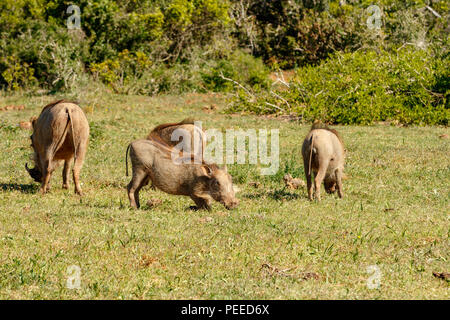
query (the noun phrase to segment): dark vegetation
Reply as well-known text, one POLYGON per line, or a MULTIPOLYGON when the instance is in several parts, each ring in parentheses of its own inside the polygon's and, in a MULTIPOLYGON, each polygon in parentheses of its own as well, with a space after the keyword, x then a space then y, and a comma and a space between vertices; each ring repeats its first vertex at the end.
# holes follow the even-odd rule
POLYGON ((80 28, 68 29, 76 20, 76 11, 67 11, 72 1, 56 0, 1 0, 0 5, 0 86, 3 95, 15 91, 34 92, 43 91, 74 96, 93 85, 114 93, 148 95, 189 92, 227 92, 231 94, 229 112, 277 113, 294 113, 306 121, 318 119, 331 123, 368 124, 377 121, 390 121, 407 124, 448 124, 449 106, 448 2, 444 0, 371 1, 363 0, 163 0, 77 1, 80 11, 80 28), (273 85, 269 74, 282 75, 281 71, 295 69, 294 78, 273 85), (374 28, 376 13, 367 9, 374 3, 381 9, 380 28, 374 28))

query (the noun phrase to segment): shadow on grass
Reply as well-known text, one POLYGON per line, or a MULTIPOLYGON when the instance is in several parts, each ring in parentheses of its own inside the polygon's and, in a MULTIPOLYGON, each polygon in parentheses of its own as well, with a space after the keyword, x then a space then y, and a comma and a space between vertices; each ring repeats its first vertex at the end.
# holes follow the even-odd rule
POLYGON ((268 196, 273 199, 276 200, 291 200, 298 199, 300 196, 296 193, 290 192, 283 188, 284 189, 279 190, 275 190, 268 193, 268 196))
POLYGON ((14 191, 12 190, 23 192, 21 193, 26 193, 30 194, 32 193, 36 193, 39 188, 39 185, 35 184, 25 184, 5 183, 0 183, 0 190, 5 191, 14 191))
POLYGON ((287 191, 284 187, 283 189, 266 191, 262 191, 254 193, 249 193, 242 196, 248 199, 254 199, 268 197, 274 200, 291 200, 298 199, 302 196, 296 193, 287 191))
POLYGON ((101 188, 111 188, 125 190, 127 189, 127 183, 125 183, 121 181, 107 181, 95 180, 90 183, 94 186, 101 188))
POLYGON ((243 194, 242 197, 249 199, 253 199, 262 198, 267 196, 267 192, 263 191, 262 192, 258 192, 252 193, 243 194))

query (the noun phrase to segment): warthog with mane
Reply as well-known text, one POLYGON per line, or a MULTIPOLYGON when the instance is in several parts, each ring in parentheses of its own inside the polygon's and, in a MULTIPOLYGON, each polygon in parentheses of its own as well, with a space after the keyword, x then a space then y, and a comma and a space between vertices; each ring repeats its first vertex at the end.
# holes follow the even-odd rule
MULTIPOLYGON (((169 194, 188 196, 196 203, 196 209, 205 209, 210 210, 213 199, 223 204, 227 209, 231 209, 237 206, 240 202, 235 197, 231 176, 227 171, 226 167, 222 169, 215 164, 207 162, 203 160, 199 163, 192 161, 193 155, 186 162, 179 158, 177 164, 172 158, 172 149, 157 141, 142 139, 132 142, 128 147, 126 153, 126 159, 128 159, 128 150, 131 158, 133 174, 132 179, 127 187, 130 204, 133 208, 140 208, 139 195, 140 189, 151 181, 153 186, 169 194)), ((126 160, 127 172, 128 176, 128 165, 126 160)))
POLYGON ((175 147, 179 150, 191 154, 197 154, 199 160, 203 159, 207 139, 204 131, 193 123, 196 123, 191 119, 186 119, 177 123, 161 124, 154 128, 147 137, 148 140, 152 140, 162 142, 171 147, 175 147), (182 138, 180 143, 180 137, 182 138))

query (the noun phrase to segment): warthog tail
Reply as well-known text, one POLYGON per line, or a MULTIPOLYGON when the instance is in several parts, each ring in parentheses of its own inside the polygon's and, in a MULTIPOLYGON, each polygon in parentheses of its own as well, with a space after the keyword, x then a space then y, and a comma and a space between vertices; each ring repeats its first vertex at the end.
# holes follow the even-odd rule
MULTIPOLYGON (((69 124, 70 123, 72 130, 72 139, 74 139, 73 135, 74 135, 73 131, 73 127, 71 119, 71 113, 69 109, 67 107, 66 110, 67 116, 68 116, 66 125, 62 134, 57 144, 55 144, 52 151, 54 156, 58 149, 59 150, 64 142, 67 135, 69 124)), ((76 148, 75 145, 74 143, 74 148, 76 148)))
POLYGON ((72 141, 74 148, 74 161, 76 161, 77 157, 77 146, 75 140, 75 134, 73 126, 72 115, 70 107, 69 109, 68 107, 66 111, 68 114, 68 121, 70 122, 72 134, 72 141))
POLYGON ((126 154, 125 158, 126 162, 126 176, 130 175, 128 173, 128 156, 129 150, 131 146, 131 144, 129 144, 126 150, 126 154))
POLYGON ((310 149, 309 166, 309 174, 311 174, 312 159, 312 155, 314 146, 313 147, 314 139, 314 134, 312 134, 310 140, 310 149))

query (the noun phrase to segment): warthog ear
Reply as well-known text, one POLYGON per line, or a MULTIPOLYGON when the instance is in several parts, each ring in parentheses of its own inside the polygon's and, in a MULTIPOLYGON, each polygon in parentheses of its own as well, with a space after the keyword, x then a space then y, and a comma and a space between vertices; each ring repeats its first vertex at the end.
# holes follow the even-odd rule
POLYGON ((205 164, 204 163, 201 167, 202 170, 205 175, 209 177, 212 177, 213 169, 209 166, 205 164))
POLYGON ((36 120, 37 122, 37 118, 38 117, 34 116, 30 119, 30 121, 32 125, 33 130, 35 128, 36 120))

